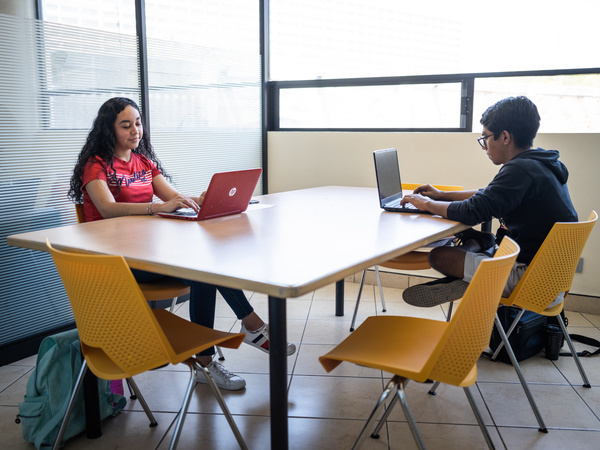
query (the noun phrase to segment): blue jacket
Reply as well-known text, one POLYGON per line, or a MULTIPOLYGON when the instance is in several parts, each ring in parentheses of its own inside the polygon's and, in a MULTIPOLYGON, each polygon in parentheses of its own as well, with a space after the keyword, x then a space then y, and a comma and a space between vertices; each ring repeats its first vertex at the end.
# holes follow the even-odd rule
POLYGON ((559 152, 555 150, 546 150, 539 148, 522 152, 501 167, 498 173, 486 188, 479 191, 467 200, 450 203, 448 210, 448 218, 468 224, 473 225, 496 218, 509 230, 511 237, 522 247, 517 261, 529 264, 555 222, 574 222, 579 219, 572 204, 567 186, 568 171, 565 165, 559 161, 559 152))

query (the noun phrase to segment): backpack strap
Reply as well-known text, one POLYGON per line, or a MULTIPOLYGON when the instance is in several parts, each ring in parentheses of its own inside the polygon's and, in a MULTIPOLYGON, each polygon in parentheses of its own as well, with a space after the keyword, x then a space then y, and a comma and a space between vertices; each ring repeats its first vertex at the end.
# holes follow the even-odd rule
MULTIPOLYGON (((586 350, 581 351, 583 352, 577 352, 577 355, 582 357, 591 356, 595 355, 600 354, 600 341, 596 340, 596 339, 581 335, 575 334, 569 334, 570 338, 574 341, 576 341, 592 347, 598 348, 593 352, 586 350)), ((566 352, 558 354, 561 356, 572 356, 572 352, 566 352)))

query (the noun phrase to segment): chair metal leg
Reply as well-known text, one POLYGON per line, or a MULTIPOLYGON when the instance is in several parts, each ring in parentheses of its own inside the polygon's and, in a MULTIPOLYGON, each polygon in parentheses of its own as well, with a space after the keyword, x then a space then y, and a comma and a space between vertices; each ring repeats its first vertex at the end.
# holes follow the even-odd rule
POLYGON ((215 396, 234 434, 239 446, 243 450, 249 450, 232 416, 224 400, 220 391, 209 372, 205 367, 201 366, 195 358, 190 358, 185 363, 189 365, 192 369, 192 382, 194 379, 194 372, 200 370, 203 372, 210 388, 215 396))
MULTIPOLYGON (((381 429, 387 420, 393 409, 395 405, 399 400, 398 395, 393 395, 392 399, 385 412, 377 425, 371 434, 372 438, 376 439, 380 438, 379 433, 381 429)), ((394 380, 395 384, 398 385, 399 381, 399 376, 398 379, 394 380)))
POLYGON ((366 275, 366 269, 364 269, 362 275, 360 285, 355 307, 353 317, 351 322, 350 331, 350 332, 354 331, 355 322, 357 317, 358 310, 361 296, 364 283, 366 275))
POLYGON ((378 286, 382 305, 382 312, 387 312, 386 308, 385 301, 383 293, 379 270, 377 265, 374 266, 374 267, 378 286))
POLYGON ((446 315, 446 321, 449 322, 450 322, 452 315, 452 313, 454 301, 450 301, 448 307, 448 312, 446 315))
POLYGON ((572 355, 582 378, 583 382, 583 387, 592 388, 586 374, 581 363, 579 356, 578 356, 573 343, 567 331, 563 320, 560 314, 556 316, 566 341, 570 349, 572 355))
POLYGON ((479 410, 475 402, 469 387, 465 387, 464 391, 468 399, 470 405, 476 417, 476 419, 483 434, 487 444, 490 449, 494 450, 495 448, 492 441, 488 431, 484 423, 479 410))
POLYGON ((171 306, 169 311, 173 313, 176 306, 178 298, 177 296, 173 298, 171 306))
POLYGON ((83 379, 88 369, 87 362, 83 357, 82 365, 72 392, 67 405, 61 425, 53 446, 53 450, 58 450, 60 447, 62 439, 66 430, 67 425, 76 399, 79 392, 83 384, 83 379))
MULTIPOLYGON (((187 360, 183 362, 187 364, 190 369, 190 378, 184 397, 183 403, 178 415, 172 439, 169 448, 170 450, 174 450, 177 446, 185 418, 189 405, 190 400, 195 386, 195 369, 193 363, 187 360)), ((210 375, 207 374, 207 379, 210 379, 210 375)))
MULTIPOLYGON (((372 426, 377 414, 390 394, 394 395, 398 389, 398 382, 401 377, 394 376, 388 383, 371 413, 368 419, 356 440, 352 448, 354 450, 359 449, 363 442, 366 436, 368 431, 372 426)), ((371 436, 376 438, 379 436, 371 436)))
POLYGON ((218 354, 218 360, 220 361, 224 361, 225 359, 224 355, 223 354, 222 349, 218 346, 216 346, 216 350, 218 354))
MULTIPOLYGON (((446 315, 446 322, 450 322, 452 315, 453 306, 454 302, 450 300, 448 307, 448 311, 446 315)), ((436 391, 438 387, 441 383, 437 381, 436 380, 428 392, 431 395, 436 395, 436 391)))
POLYGON ((426 449, 421 435, 419 431, 414 418, 408 404, 405 393, 405 387, 408 382, 408 379, 401 379, 397 393, 397 396, 403 409, 405 415, 418 448, 421 450, 426 449))
MULTIPOLYGON (((511 335, 514 329, 517 325, 520 319, 526 310, 522 309, 516 317, 506 333, 507 338, 511 335)), ((491 358, 492 360, 496 360, 499 353, 504 345, 504 341, 502 341, 498 346, 491 358)))
POLYGON ((428 392, 431 395, 436 395, 437 388, 439 387, 440 383, 441 382, 435 381, 434 383, 428 392))
POLYGON ((515 370, 534 413, 540 427, 538 431, 548 433, 547 429, 527 384, 511 346, 497 314, 495 315, 495 324, 498 331, 505 346, 511 362, 515 370))
POLYGON ((127 378, 127 382, 128 386, 132 389, 135 394, 135 396, 139 401, 147 416, 150 421, 149 427, 153 427, 157 426, 157 422, 146 402, 138 387, 133 378, 127 378))
POLYGON ((126 384, 128 388, 130 395, 130 399, 132 400, 136 400, 137 398, 137 397, 131 386, 130 382, 129 384, 129 379, 126 379, 126 384))

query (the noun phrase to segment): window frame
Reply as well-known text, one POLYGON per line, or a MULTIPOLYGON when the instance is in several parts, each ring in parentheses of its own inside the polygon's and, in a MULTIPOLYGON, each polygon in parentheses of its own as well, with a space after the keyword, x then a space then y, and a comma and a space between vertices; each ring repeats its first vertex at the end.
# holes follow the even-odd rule
POLYGON ((600 68, 584 68, 580 69, 567 69, 524 71, 453 74, 410 76, 332 79, 298 80, 281 81, 266 81, 266 90, 267 114, 266 121, 267 131, 320 132, 473 132, 473 110, 476 80, 484 78, 502 78, 596 74, 600 74, 600 68), (290 89, 371 86, 432 84, 435 83, 461 83, 460 127, 450 128, 437 128, 433 127, 423 128, 310 128, 306 127, 284 128, 280 127, 280 93, 282 89, 290 89))

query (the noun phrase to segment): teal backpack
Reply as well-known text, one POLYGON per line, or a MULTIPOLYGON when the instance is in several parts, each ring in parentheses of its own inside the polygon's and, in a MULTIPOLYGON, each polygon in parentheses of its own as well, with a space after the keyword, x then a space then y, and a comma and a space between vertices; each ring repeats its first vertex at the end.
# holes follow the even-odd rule
MULTIPOLYGON (((37 357, 36 365, 28 381, 24 401, 20 403, 16 423, 22 422, 22 432, 25 440, 34 444, 37 449, 53 446, 65 413, 67 405, 82 365, 81 350, 77 330, 75 329, 47 337, 41 343, 37 357)), ((98 379, 98 389, 100 401, 100 414, 102 419, 118 413, 126 404, 125 397, 111 393, 110 381, 98 379)), ((81 389, 75 401, 63 439, 67 440, 85 431, 86 427, 83 394, 81 389)))

